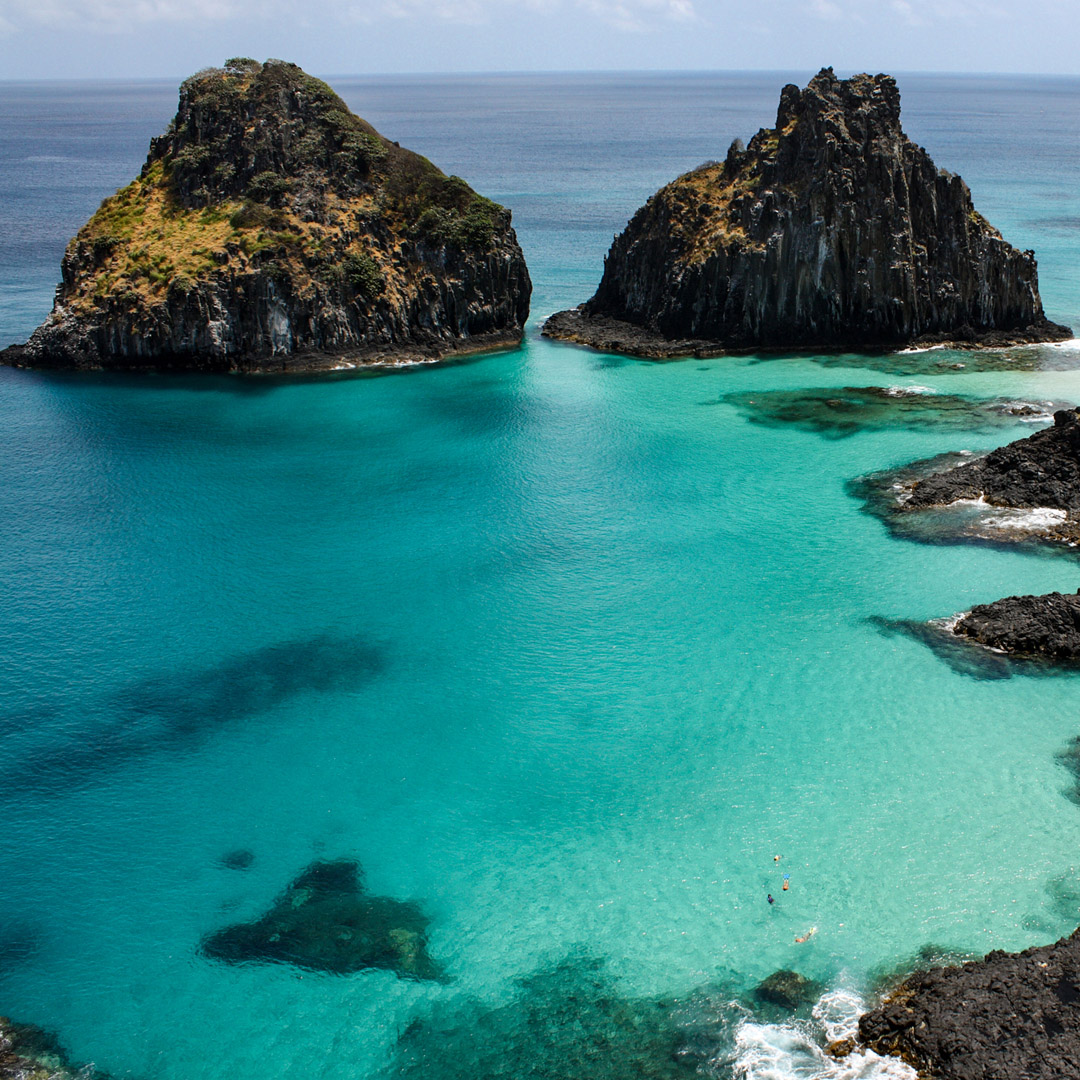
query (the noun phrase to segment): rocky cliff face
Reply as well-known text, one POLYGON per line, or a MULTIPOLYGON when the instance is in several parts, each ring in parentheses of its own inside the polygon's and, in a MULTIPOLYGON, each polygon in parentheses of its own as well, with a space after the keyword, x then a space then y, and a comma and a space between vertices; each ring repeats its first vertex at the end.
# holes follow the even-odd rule
POLYGON ((994 951, 982 961, 916 974, 879 1008, 860 1018, 859 1038, 879 1053, 899 1055, 924 1076, 953 1080, 1051 1080, 1080 1076, 1080 935, 1079 931, 1053 945, 1012 954, 994 951))
POLYGON ((708 163, 672 182, 651 198, 612 244, 597 293, 583 308, 554 315, 544 329, 551 336, 655 356, 760 348, 889 346, 932 340, 993 344, 1064 339, 1072 332, 1046 321, 1039 296, 1034 254, 1013 249, 975 209, 964 181, 936 167, 927 153, 904 135, 900 123, 900 96, 892 77, 861 75, 843 81, 825 68, 802 90, 791 84, 782 90, 775 129, 761 129, 744 150, 736 140, 723 163, 708 163))
POLYGON ((40 366, 254 370, 310 369, 420 359, 519 343, 528 313, 531 283, 507 210, 473 192, 463 180, 445 175, 425 159, 389 141, 352 113, 330 88, 287 62, 234 60, 223 68, 201 72, 182 84, 178 113, 164 136, 154 139, 140 177, 105 202, 66 249, 54 311, 26 345, 0 353, 6 362, 40 366))

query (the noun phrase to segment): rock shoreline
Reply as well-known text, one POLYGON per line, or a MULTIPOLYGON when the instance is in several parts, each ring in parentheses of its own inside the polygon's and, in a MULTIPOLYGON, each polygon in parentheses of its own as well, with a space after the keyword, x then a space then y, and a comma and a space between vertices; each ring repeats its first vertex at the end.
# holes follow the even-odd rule
POLYGON ((0 1015, 0 1080, 90 1080, 95 1077, 99 1080, 108 1080, 105 1076, 91 1066, 76 1069, 69 1059, 64 1049, 54 1035, 34 1025, 16 1023, 0 1015))
POLYGON ((199 355, 167 355, 150 358, 139 357, 114 359, 107 363, 85 355, 73 363, 51 354, 30 352, 27 345, 13 345, 0 350, 0 365, 23 369, 97 371, 261 375, 294 375, 358 371, 393 370, 455 361, 481 355, 518 349, 524 340, 524 331, 507 334, 499 332, 474 335, 465 341, 451 342, 435 339, 428 342, 416 341, 399 346, 362 348, 340 351, 331 351, 314 348, 273 355, 224 355, 211 353, 199 355))
POLYGON ((1072 340, 1074 336, 1072 329, 1045 320, 1016 331, 990 330, 953 335, 937 334, 885 345, 879 342, 846 342, 839 344, 834 340, 805 340, 796 345, 776 345, 738 346, 720 340, 699 338, 669 338, 660 332, 612 315, 590 311, 586 303, 575 308, 554 313, 542 325, 541 333, 545 337, 602 351, 655 360, 750 355, 774 352, 786 353, 795 351, 888 353, 907 348, 938 347, 958 351, 995 350, 1072 340))
POLYGON ((918 973, 907 979, 885 1002, 859 1019, 859 1040, 878 1053, 900 1057, 923 1075, 941 1080, 1057 1080, 1080 1076, 1080 934, 1080 930, 1054 944, 1011 954, 995 950, 979 961, 918 973))

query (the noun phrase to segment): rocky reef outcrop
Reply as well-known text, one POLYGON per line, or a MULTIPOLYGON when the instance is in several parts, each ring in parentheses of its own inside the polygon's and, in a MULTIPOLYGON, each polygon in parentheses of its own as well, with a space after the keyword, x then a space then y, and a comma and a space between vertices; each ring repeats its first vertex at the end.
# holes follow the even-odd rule
POLYGON ((992 451, 987 456, 924 478, 914 484, 907 502, 910 509, 948 504, 959 500, 980 499, 997 506, 1019 508, 1050 508, 1080 517, 1080 411, 1072 408, 1054 412, 1054 425, 992 451))
POLYGON ((583 307, 551 316, 543 332, 556 338, 649 357, 716 354, 728 351, 787 348, 893 347, 917 342, 996 345, 1067 339, 1072 331, 1046 320, 1039 295, 1034 253, 1013 248, 975 209, 963 179, 936 167, 926 151, 904 136, 900 121, 900 97, 895 81, 887 75, 859 75, 843 81, 825 68, 803 90, 791 84, 782 90, 775 128, 760 130, 745 148, 736 139, 723 162, 709 162, 675 180, 651 197, 612 244, 597 292, 583 307))
POLYGON ((919 973, 909 978, 887 1001, 860 1019, 859 1038, 877 1052, 899 1056, 925 1076, 949 1080, 1052 1080, 1080 1076, 1080 935, 1080 930, 1055 944, 1014 954, 993 951, 981 961, 919 973))
POLYGON ((531 284, 508 210, 477 194, 460 178, 445 175, 428 160, 392 142, 354 114, 328 86, 287 62, 237 59, 189 77, 180 88, 178 112, 164 135, 154 139, 140 176, 104 203, 67 247, 53 312, 27 343, 0 353, 6 364, 78 368, 171 368, 236 371, 306 370, 423 360, 519 343, 528 313, 531 284))
POLYGON ((95 1077, 106 1080, 105 1075, 89 1066, 79 1068, 71 1063, 64 1048, 53 1034, 35 1025, 14 1022, 4 1017, 0 1017, 0 1080, 91 1080, 95 1077))
POLYGON ((370 894, 364 887, 359 864, 349 860, 315 862, 294 880, 266 914, 251 922, 231 925, 206 937, 200 949, 206 957, 230 963, 285 963, 316 971, 344 974, 375 968, 390 969, 402 977, 441 981, 443 972, 427 951, 426 931, 429 920, 415 903, 370 894))
POLYGON ((954 635, 1010 654, 1073 663, 1080 660, 1080 595, 1055 592, 1049 594, 1014 596, 975 607, 956 621, 952 628, 954 635))

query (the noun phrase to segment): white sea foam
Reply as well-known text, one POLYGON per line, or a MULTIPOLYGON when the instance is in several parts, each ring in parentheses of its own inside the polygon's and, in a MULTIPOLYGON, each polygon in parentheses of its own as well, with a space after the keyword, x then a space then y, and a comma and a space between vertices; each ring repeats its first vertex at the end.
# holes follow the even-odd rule
POLYGON ((869 1050, 855 1051, 843 1058, 835 1058, 826 1053, 821 1044, 851 1037, 856 1033, 859 1015, 867 1008, 864 1000, 851 990, 840 988, 828 992, 815 1005, 812 1022, 792 1022, 781 1024, 766 1024, 743 1020, 736 1031, 733 1076, 739 1080, 916 1080, 916 1072, 897 1058, 883 1057, 869 1050))
POLYGON ((1065 510, 1047 507, 1038 507, 1029 509, 1006 509, 995 515, 984 519, 984 524, 992 528, 1014 530, 1040 530, 1054 527, 1064 523, 1068 516, 1065 510))
POLYGON ((1048 343, 1048 347, 1073 351, 1080 350, 1080 338, 1074 338, 1060 342, 1048 343))
POLYGON ((950 347, 941 343, 927 347, 911 347, 899 350, 899 355, 923 353, 940 350, 950 347))
POLYGON ((922 395, 931 395, 937 392, 931 387, 918 386, 890 386, 884 389, 884 393, 889 396, 894 397, 900 397, 922 395))

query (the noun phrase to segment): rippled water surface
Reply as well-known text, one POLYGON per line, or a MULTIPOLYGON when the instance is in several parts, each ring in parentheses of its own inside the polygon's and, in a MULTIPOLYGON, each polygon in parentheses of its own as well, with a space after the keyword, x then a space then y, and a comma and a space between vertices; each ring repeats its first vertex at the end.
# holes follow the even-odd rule
MULTIPOLYGON (((889 533, 849 491, 852 478, 949 451, 986 449, 1033 431, 1032 417, 979 406, 979 401, 1080 402, 1080 350, 1070 345, 974 363, 965 355, 750 358, 649 364, 547 343, 537 335, 541 317, 589 296, 612 234, 657 185, 771 122, 783 75, 334 81, 351 105, 382 130, 511 207, 536 285, 533 325, 522 350, 390 376, 305 380, 50 375, 0 370, 0 1011, 56 1029, 74 1057, 133 1080, 289 1077, 656 1076, 851 1077, 903 1073, 874 1059, 830 1063, 819 1042, 844 1031, 878 984, 929 948, 965 954, 1048 942, 1080 923, 1074 764, 1080 684, 1075 676, 976 678, 888 624, 941 617, 1007 594, 1076 589, 1076 561, 984 546, 918 544, 889 533), (443 980, 401 978, 386 968, 339 976, 283 964, 223 964, 198 951, 207 934, 263 915, 308 864, 356 859, 372 895, 417 903, 443 980), (793 1021, 754 1003, 755 984, 782 967, 816 981, 817 995, 793 1021), (917 387, 943 406, 894 409, 852 387, 917 387), (819 411, 833 390, 864 402, 838 439, 819 411), (777 406, 754 416, 755 393, 777 406)), ((64 242, 106 194, 131 176, 174 107, 175 88, 161 84, 0 85, 0 340, 22 339, 47 312, 64 242)), ((978 207, 1018 246, 1036 248, 1049 316, 1080 327, 1077 245, 1080 82, 901 78, 907 130, 971 185, 978 207)))

